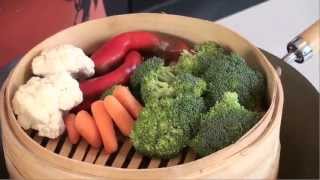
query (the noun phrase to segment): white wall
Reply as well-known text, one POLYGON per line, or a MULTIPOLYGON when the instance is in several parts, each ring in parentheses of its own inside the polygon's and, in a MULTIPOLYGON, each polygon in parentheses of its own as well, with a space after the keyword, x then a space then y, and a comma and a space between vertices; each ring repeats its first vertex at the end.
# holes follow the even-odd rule
MULTIPOLYGON (((222 24, 239 33, 258 47, 262 48, 279 57, 283 57, 286 53, 286 46, 289 41, 318 19, 320 18, 320 0, 270 0, 266 2, 252 7, 234 15, 219 20, 218 23, 222 24)), ((303 64, 295 63, 291 65, 294 67, 301 73, 315 86, 318 91, 320 90, 319 83, 319 66, 320 64, 319 53, 311 59, 303 64)))

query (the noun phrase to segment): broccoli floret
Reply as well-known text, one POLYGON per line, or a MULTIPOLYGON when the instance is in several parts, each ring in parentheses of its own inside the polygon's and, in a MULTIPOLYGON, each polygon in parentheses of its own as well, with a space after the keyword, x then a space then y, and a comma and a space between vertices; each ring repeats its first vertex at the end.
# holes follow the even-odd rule
POLYGON ((134 146, 137 151, 145 155, 152 157, 165 158, 169 158, 179 153, 181 149, 185 146, 185 139, 183 129, 173 126, 172 112, 169 109, 172 103, 172 99, 163 99, 157 102, 148 103, 143 109, 140 114, 135 124, 132 132, 130 136, 134 146))
POLYGON ((190 73, 197 76, 203 73, 208 67, 211 61, 220 58, 223 54, 224 56, 224 49, 216 43, 211 41, 207 42, 195 45, 194 52, 191 53, 187 51, 184 51, 180 56, 178 60, 178 62, 175 66, 175 71, 177 74, 182 73, 190 73))
POLYGON ((249 111, 239 104, 238 99, 237 93, 233 92, 225 92, 221 100, 216 103, 206 114, 204 114, 200 121, 200 125, 199 130, 196 135, 191 141, 190 145, 200 157, 204 156, 221 149, 226 146, 235 142, 246 132, 255 124, 259 116, 259 113, 249 111))
POLYGON ((185 73, 198 74, 200 71, 199 61, 197 61, 196 56, 187 51, 183 51, 180 55, 178 59, 178 61, 174 68, 176 74, 185 73))
POLYGON ((201 59, 208 59, 217 58, 226 53, 223 47, 216 43, 212 41, 208 41, 206 42, 205 42, 195 45, 194 50, 195 48, 196 55, 201 59))
POLYGON ((173 105, 172 110, 175 115, 175 117, 178 121, 175 122, 180 123, 178 126, 183 127, 184 131, 188 137, 188 138, 192 138, 198 130, 200 121, 201 114, 207 110, 205 103, 203 98, 194 94, 190 94, 186 93, 187 94, 181 94, 176 97, 173 105))
POLYGON ((175 81, 176 77, 172 72, 172 70, 170 66, 159 66, 158 68, 151 71, 147 74, 144 75, 143 80, 141 84, 141 88, 140 91, 143 102, 146 103, 150 101, 157 100, 161 98, 169 97, 173 95, 174 95, 174 89, 171 84, 175 81))
POLYGON ((208 106, 211 106, 222 97, 224 92, 229 91, 234 91, 238 93, 239 97, 240 104, 251 110, 255 109, 263 100, 265 92, 265 79, 261 73, 250 68, 246 63, 243 58, 233 52, 229 55, 224 55, 222 58, 211 61, 207 70, 201 77, 207 82, 207 90, 205 98, 208 106))
POLYGON ((143 82, 141 86, 141 95, 144 102, 146 103, 149 101, 157 100, 161 98, 171 97, 175 97, 181 94, 191 94, 197 96, 201 96, 206 89, 206 82, 200 78, 187 73, 176 75, 172 74, 170 69, 165 69, 169 67, 163 67, 155 71, 146 75, 143 82))
POLYGON ((261 73, 250 68, 246 63, 242 57, 234 53, 225 53, 224 48, 213 42, 205 42, 195 46, 193 54, 186 52, 182 53, 174 69, 177 74, 185 73, 187 72, 204 79, 207 83, 207 89, 205 98, 208 106, 214 105, 216 101, 220 99, 225 91, 234 91, 238 93, 240 102, 242 104, 247 108, 254 109, 260 106, 264 98, 265 90, 265 79, 261 73))
POLYGON ((203 98, 190 95, 180 95, 175 98, 164 98, 157 101, 152 101, 147 104, 139 115, 132 132, 130 135, 134 146, 137 151, 151 157, 155 157, 167 159, 176 155, 187 145, 190 140, 193 129, 197 127, 198 120, 201 113, 205 108, 203 98))
POLYGON ((135 94, 140 95, 140 87, 144 78, 144 76, 150 72, 159 68, 160 67, 164 66, 164 64, 165 64, 163 59, 158 57, 152 57, 146 60, 140 65, 137 68, 133 73, 130 78, 130 84, 131 88, 135 94))
POLYGON ((184 74, 179 74, 173 84, 176 94, 179 94, 190 93, 196 96, 201 96, 204 92, 206 89, 206 82, 202 79, 198 77, 196 77, 191 74, 187 73, 182 73, 184 74))

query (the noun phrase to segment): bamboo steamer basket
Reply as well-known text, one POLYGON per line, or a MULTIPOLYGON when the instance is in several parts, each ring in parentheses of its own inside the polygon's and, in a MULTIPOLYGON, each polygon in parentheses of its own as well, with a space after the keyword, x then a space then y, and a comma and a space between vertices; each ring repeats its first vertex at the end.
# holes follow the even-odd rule
POLYGON ((50 37, 36 46, 27 53, 13 70, 1 90, 0 103, 2 138, 6 162, 10 176, 17 179, 54 178, 96 178, 119 179, 170 179, 237 178, 274 179, 277 175, 280 152, 280 146, 279 135, 283 104, 283 92, 281 83, 274 69, 262 53, 254 46, 239 35, 224 27, 208 21, 174 15, 142 13, 136 14, 115 16, 87 22, 64 30, 50 37), (26 82, 31 75, 31 61, 42 49, 65 43, 70 43, 82 48, 89 54, 108 38, 119 33, 134 30, 145 30, 162 32, 178 36, 196 43, 213 40, 242 55, 250 66, 262 72, 267 79, 268 109, 258 123, 236 142, 208 156, 198 159, 192 151, 188 149, 184 150, 178 157, 169 160, 149 159, 136 152, 128 139, 123 140, 118 152, 111 155, 106 155, 99 149, 92 148, 82 140, 76 145, 71 145, 65 135, 53 140, 40 137, 32 131, 24 131, 19 125, 13 112, 11 101, 18 86, 26 82))

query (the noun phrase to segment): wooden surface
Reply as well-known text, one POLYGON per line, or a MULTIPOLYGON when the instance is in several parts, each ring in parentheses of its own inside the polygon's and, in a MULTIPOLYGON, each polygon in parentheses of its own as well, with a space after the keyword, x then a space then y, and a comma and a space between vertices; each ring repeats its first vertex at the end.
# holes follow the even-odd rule
POLYGON ((310 27, 300 34, 300 35, 312 48, 316 53, 319 53, 320 51, 320 20, 317 20, 315 23, 310 26, 310 27))
MULTIPOLYGON (((108 177, 113 179, 124 178, 175 178, 190 177, 194 178, 209 177, 227 177, 232 178, 247 177, 264 178, 269 177, 273 173, 279 146, 279 133, 283 101, 283 94, 280 81, 271 65, 265 58, 261 52, 240 36, 220 26, 208 21, 201 21, 196 19, 159 14, 133 14, 135 15, 118 16, 89 22, 66 30, 46 40, 27 53, 15 69, 9 82, 5 94, 5 103, 2 107, 1 115, 3 132, 3 139, 5 147, 5 155, 21 172, 25 177, 108 177), (34 142, 19 126, 12 111, 11 102, 12 97, 18 86, 26 81, 30 75, 30 61, 41 49, 63 43, 71 43, 83 48, 89 52, 99 45, 104 39, 120 32, 138 29, 158 31, 179 36, 195 42, 199 42, 207 40, 214 40, 218 42, 243 56, 251 66, 260 70, 267 76, 268 94, 270 106, 263 119, 236 143, 206 157, 182 165, 165 168, 140 169, 132 170, 98 166, 63 157, 54 153, 39 145, 40 139, 34 142), (23 159, 19 159, 15 156, 22 153, 29 155, 23 159), (46 170, 39 172, 42 167, 51 167, 46 170), (36 176, 31 172, 37 172, 36 176)), ((83 149, 88 146, 83 145, 76 153, 78 159, 85 159, 83 149)), ((151 160, 152 166, 157 167, 158 160, 151 160)), ((123 152, 127 152, 129 148, 124 148, 123 152)), ((116 162, 123 162, 121 158, 116 162)), ((177 162, 174 160, 169 164, 177 162)))

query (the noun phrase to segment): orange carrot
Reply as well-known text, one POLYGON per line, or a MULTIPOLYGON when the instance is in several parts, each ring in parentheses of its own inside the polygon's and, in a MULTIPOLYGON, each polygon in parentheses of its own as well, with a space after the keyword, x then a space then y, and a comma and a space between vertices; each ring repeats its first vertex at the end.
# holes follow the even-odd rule
POLYGON ((99 132, 97 128, 94 120, 91 115, 87 112, 83 110, 82 110, 78 112, 75 119, 75 126, 80 135, 92 146, 96 148, 100 147, 101 143, 101 138, 99 132))
POLYGON ((108 154, 112 153, 116 151, 118 147, 117 139, 115 133, 112 120, 110 116, 106 110, 104 106, 104 102, 101 100, 99 100, 92 103, 91 107, 91 111, 92 113, 98 129, 100 133, 104 147, 105 153, 108 154))
POLYGON ((115 123, 118 127, 119 129, 125 136, 129 136, 133 127, 134 120, 128 112, 114 96, 106 96, 104 100, 104 105, 107 111, 112 118, 115 123))
POLYGON ((135 119, 137 118, 139 114, 142 109, 142 107, 141 105, 132 94, 128 88, 128 87, 123 86, 119 85, 120 86, 116 86, 113 92, 113 96, 117 98, 117 99, 129 112, 135 119))
POLYGON ((64 122, 67 130, 68 138, 71 144, 77 144, 80 139, 80 135, 76 129, 75 126, 75 116, 76 118, 75 114, 71 113, 69 114, 67 114, 64 118, 64 122))

